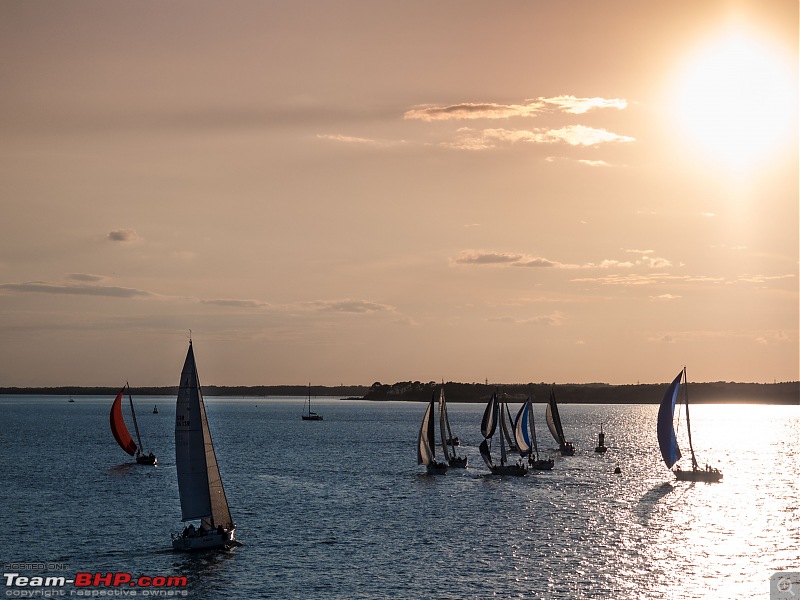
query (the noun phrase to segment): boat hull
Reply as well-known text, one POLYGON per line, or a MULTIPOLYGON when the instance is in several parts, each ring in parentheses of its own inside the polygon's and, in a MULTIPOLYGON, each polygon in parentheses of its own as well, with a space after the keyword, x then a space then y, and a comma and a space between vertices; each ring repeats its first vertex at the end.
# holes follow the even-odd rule
POLYGON ((466 468, 468 463, 468 456, 462 457, 454 457, 449 460, 449 468, 466 468))
POLYGON ((560 452, 562 456, 573 456, 575 453, 575 449, 572 445, 571 443, 567 443, 567 444, 561 447, 560 448, 560 452))
POLYGON ((429 474, 446 474, 448 469, 448 465, 443 463, 435 462, 426 465, 426 472, 429 474))
POLYGON ((140 455, 136 457, 137 464, 148 465, 157 465, 157 457, 151 454, 149 455, 140 455))
POLYGON ((527 470, 524 465, 496 465, 491 467, 491 471, 493 475, 523 476, 527 474, 527 470))
POLYGON ((194 551, 221 548, 229 548, 235 544, 234 536, 235 532, 235 528, 228 530, 223 530, 221 534, 216 531, 212 531, 203 535, 198 534, 185 536, 178 534, 173 534, 172 539, 173 550, 182 551, 194 551))
POLYGON ((535 470, 552 470, 555 462, 551 459, 541 459, 537 460, 530 461, 530 469, 535 470))
POLYGON ((704 482, 717 482, 721 480, 723 476, 721 472, 717 469, 710 469, 706 470, 698 469, 687 471, 677 469, 673 472, 675 475, 677 480, 681 481, 704 482))
POLYGON ((314 414, 310 414, 312 415, 302 415, 302 420, 311 421, 322 421, 323 417, 320 415, 314 414))
POLYGON ((598 453, 604 453, 607 451, 607 447, 603 446, 598 446, 595 448, 595 452, 598 453))

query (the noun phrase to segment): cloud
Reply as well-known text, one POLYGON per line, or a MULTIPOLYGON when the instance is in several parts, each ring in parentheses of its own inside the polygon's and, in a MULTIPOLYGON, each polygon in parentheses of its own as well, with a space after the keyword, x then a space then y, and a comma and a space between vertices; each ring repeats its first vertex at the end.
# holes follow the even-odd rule
POLYGON ((203 304, 214 305, 218 306, 238 308, 268 308, 272 306, 264 302, 253 300, 222 299, 221 299, 208 299, 199 301, 203 304))
POLYGON ((405 119, 426 121, 490 119, 506 119, 514 117, 534 117, 544 113, 559 113, 582 114, 595 109, 610 108, 623 109, 627 107, 627 101, 620 99, 586 98, 577 98, 573 96, 557 96, 557 97, 526 100, 520 104, 474 103, 462 103, 442 106, 432 105, 417 106, 403 113, 405 119))
POLYGON ((97 282, 106 279, 106 277, 98 275, 91 274, 75 273, 70 273, 65 276, 69 279, 86 282, 97 282))
POLYGON ((141 239, 135 230, 127 228, 123 229, 113 230, 107 234, 107 239, 115 242, 131 242, 138 241, 141 239))
POLYGON ((457 264, 504 264, 515 263, 523 258, 522 254, 503 253, 474 251, 463 251, 453 260, 457 264))
POLYGON ((395 308, 389 305, 360 300, 341 300, 337 301, 318 301, 305 304, 321 312, 334 312, 355 313, 359 314, 377 312, 394 312, 395 308))
POLYGON ((607 167, 611 165, 605 161, 599 160, 585 160, 581 159, 581 160, 576 161, 582 164, 593 167, 607 167))
POLYGON ((650 296, 650 299, 656 301, 669 301, 679 299, 683 296, 674 295, 667 293, 656 296, 650 296))
POLYGON ((521 318, 506 316, 489 318, 487 321, 501 323, 507 323, 517 325, 535 325, 542 324, 552 326, 561 326, 565 320, 565 315, 559 311, 555 311, 547 315, 542 315, 526 318, 521 318))
POLYGON ((156 294, 142 290, 115 286, 82 285, 74 284, 54 284, 46 282, 27 282, 25 283, 14 283, 0 284, 0 290, 7 290, 25 293, 37 293, 71 295, 94 296, 127 298, 144 297, 152 297, 156 294))
MULTIPOLYGON (((583 264, 577 264, 563 263, 541 257, 534 257, 520 253, 506 253, 477 250, 465 250, 451 260, 451 264, 462 265, 494 265, 518 267, 572 269, 630 269, 637 266, 649 268, 664 268, 672 265, 667 259, 645 257, 634 262, 609 259, 602 260, 598 263, 591 262, 583 264)), ((590 279, 582 280, 575 281, 591 281, 590 279)))
POLYGON ((397 141, 380 141, 375 139, 352 136, 341 134, 316 134, 318 139, 323 140, 354 145, 359 145, 375 147, 390 147, 405 143, 403 140, 397 141))
MULTIPOLYGON (((443 143, 444 146, 463 150, 483 150, 492 149, 502 145, 521 143, 540 144, 567 144, 573 146, 595 146, 605 143, 626 143, 636 141, 632 137, 620 135, 600 129, 579 125, 572 125, 556 129, 549 129, 545 128, 532 130, 490 129, 478 130, 470 128, 460 128, 456 140, 443 143)), ((608 166, 604 161, 587 161, 592 164, 602 162, 608 166)))

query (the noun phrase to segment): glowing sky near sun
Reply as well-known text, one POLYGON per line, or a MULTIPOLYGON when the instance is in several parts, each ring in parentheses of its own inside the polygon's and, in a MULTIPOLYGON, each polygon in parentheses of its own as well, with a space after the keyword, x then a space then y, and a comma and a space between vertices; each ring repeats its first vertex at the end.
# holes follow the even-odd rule
POLYGON ((614 2, 333 1, 133 2, 8 0, 0 4, 0 157, 0 385, 175 385, 190 328, 206 384, 370 383, 406 380, 604 382, 666 382, 685 364, 693 381, 798 380, 798 5, 796 1, 614 2))

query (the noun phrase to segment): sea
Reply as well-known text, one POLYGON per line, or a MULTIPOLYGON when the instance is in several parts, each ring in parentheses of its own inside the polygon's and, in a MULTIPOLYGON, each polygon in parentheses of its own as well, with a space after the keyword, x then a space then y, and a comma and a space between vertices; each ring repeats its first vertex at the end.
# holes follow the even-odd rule
MULTIPOLYGON (((416 443, 425 403, 313 398, 313 407, 325 420, 302 421, 303 397, 205 397, 206 408, 220 470, 241 545, 231 550, 186 554, 172 551, 170 533, 182 531, 174 452, 175 397, 134 397, 144 447, 158 455, 157 467, 137 465, 116 445, 108 424, 112 396, 0 396, 0 514, 4 514, 0 547, 4 597, 139 597, 329 599, 479 599, 483 598, 746 599, 800 598, 800 407, 750 404, 707 404, 691 406, 693 443, 700 463, 719 467, 725 475, 720 483, 677 482, 662 462, 656 439, 657 405, 562 405, 560 412, 566 436, 577 448, 576 456, 562 457, 544 422, 544 404, 533 405, 542 454, 554 458, 554 469, 518 477, 491 476, 480 455, 482 404, 448 403, 451 426, 469 460, 468 468, 430 476, 416 461, 416 443), (594 453, 601 424, 608 452, 594 453)), ((689 454, 685 427, 676 427, 686 466, 689 454)))

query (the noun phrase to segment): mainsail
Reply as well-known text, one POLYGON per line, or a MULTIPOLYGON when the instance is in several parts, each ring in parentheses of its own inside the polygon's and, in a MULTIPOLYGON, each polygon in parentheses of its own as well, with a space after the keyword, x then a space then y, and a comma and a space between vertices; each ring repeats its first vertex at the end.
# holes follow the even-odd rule
POLYGON ((659 408, 657 427, 657 432, 658 440, 662 456, 668 468, 670 468, 681 458, 681 454, 677 441, 673 423, 674 411, 679 392, 681 379, 684 373, 683 369, 670 385, 667 390, 659 408))
POLYGON ((110 426, 115 439, 121 448, 128 454, 133 456, 137 450, 136 444, 133 440, 125 424, 122 412, 121 404, 125 388, 123 388, 117 395, 110 412, 110 426))
POLYGON ((418 436, 418 464, 431 465, 435 459, 435 422, 433 418, 434 401, 432 398, 424 415, 420 428, 418 436))
POLYGON ((481 433, 485 439, 491 438, 494 434, 497 425, 498 415, 498 409, 496 393, 493 393, 485 409, 481 425, 481 433))
POLYGON ((550 396, 546 410, 546 421, 549 429, 554 439, 562 446, 566 443, 560 417, 553 390, 551 388, 550 396))
POLYGON ((207 420, 191 339, 188 351, 181 375, 176 408, 175 441, 178 482, 183 521, 201 519, 212 528, 220 526, 226 529, 234 527, 221 479, 207 420))
POLYGON ((443 385, 440 389, 439 400, 439 415, 441 439, 445 461, 449 463, 455 454, 451 449, 449 442, 452 438, 452 433, 450 427, 444 392, 444 388, 443 385))

